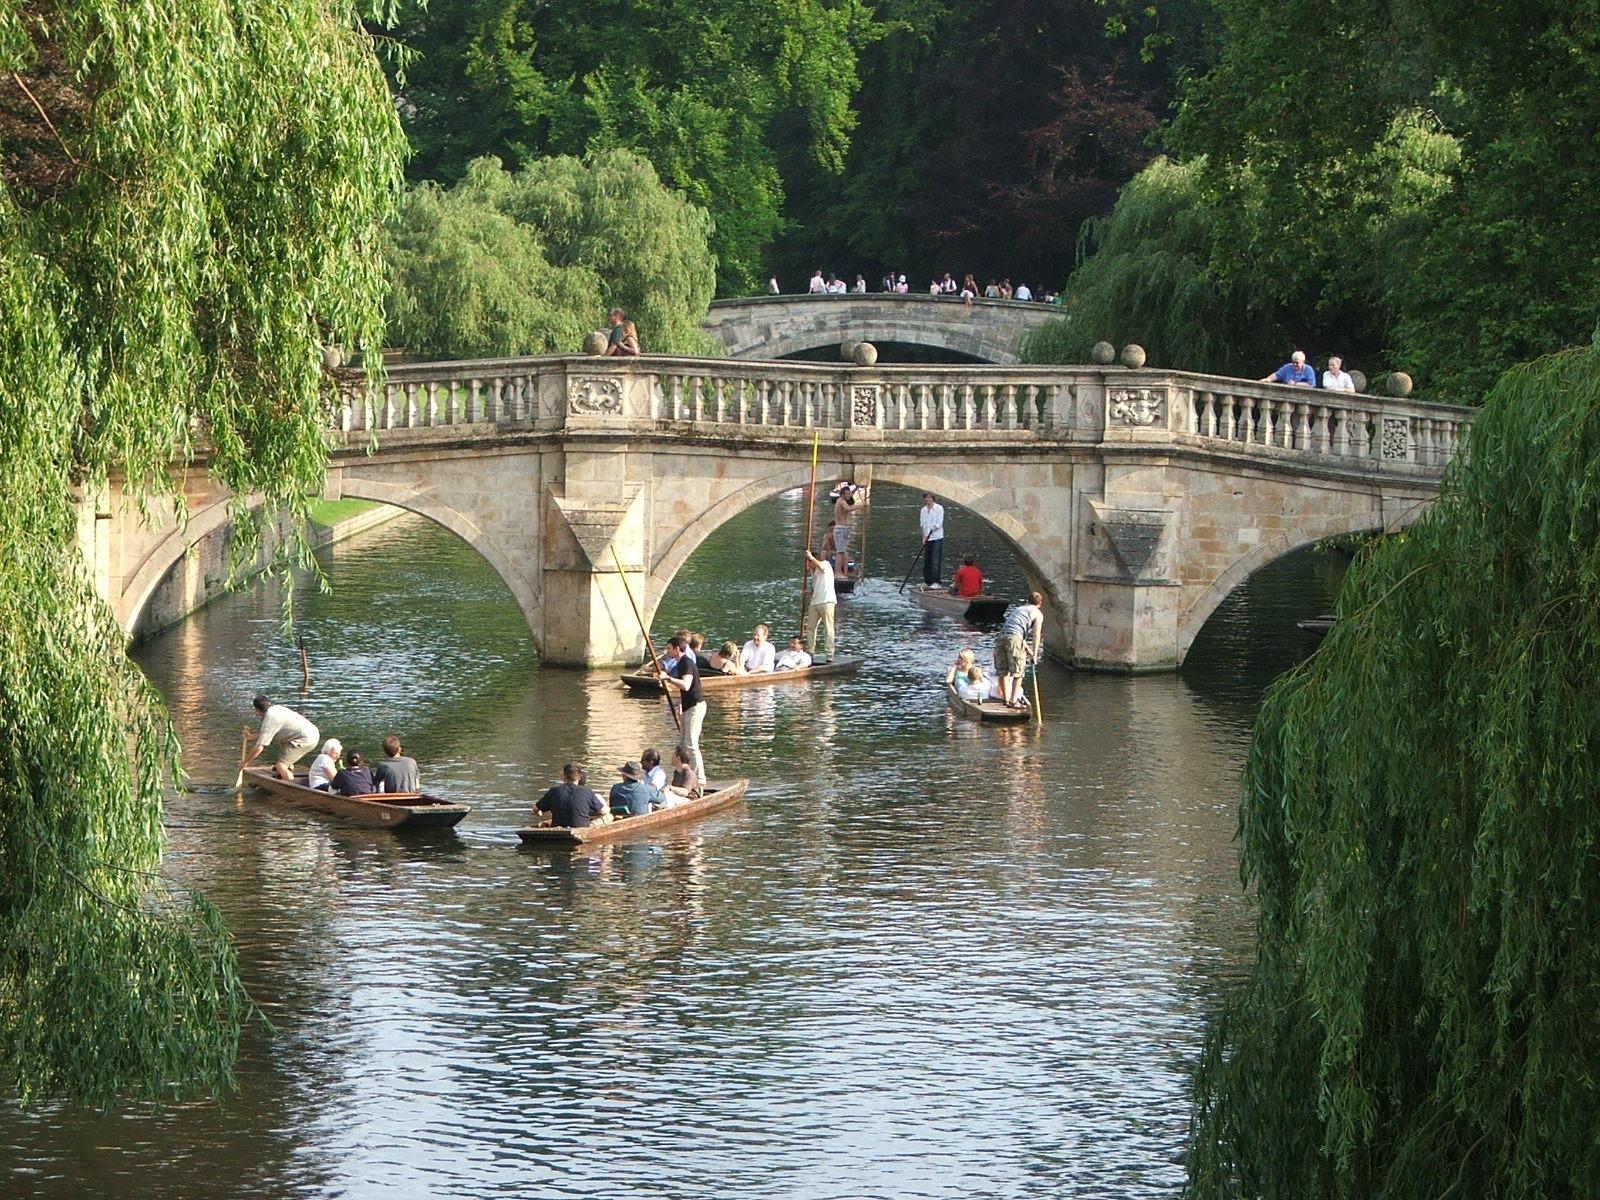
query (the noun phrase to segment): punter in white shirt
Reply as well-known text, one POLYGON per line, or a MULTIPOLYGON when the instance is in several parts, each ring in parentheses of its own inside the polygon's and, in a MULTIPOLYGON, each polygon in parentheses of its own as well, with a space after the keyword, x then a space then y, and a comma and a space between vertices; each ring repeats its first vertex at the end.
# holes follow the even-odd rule
POLYGON ((278 757, 273 768, 274 774, 284 781, 293 782, 293 766, 303 755, 317 745, 320 736, 316 726, 305 717, 282 705, 275 705, 265 695, 257 695, 253 701, 253 707, 261 721, 260 730, 256 744, 246 763, 260 756, 269 745, 278 745, 278 757))
POLYGON ((776 649, 769 639, 770 631, 766 624, 758 624, 753 631, 751 639, 744 643, 741 653, 741 664, 745 673, 769 673, 774 670, 776 649))
POLYGON ((1326 389, 1342 390, 1352 392, 1356 391, 1353 377, 1342 370, 1342 359, 1336 356, 1331 356, 1328 361, 1328 367, 1322 378, 1322 386, 1326 389))
POLYGON ((805 559, 812 572, 810 598, 805 620, 806 646, 817 662, 831 661, 835 651, 835 612, 837 599, 832 564, 819 558, 806 549, 805 559))
POLYGON ((924 504, 919 513, 919 522, 924 541, 924 580, 927 587, 938 587, 941 578, 945 512, 932 493, 923 493, 924 504))

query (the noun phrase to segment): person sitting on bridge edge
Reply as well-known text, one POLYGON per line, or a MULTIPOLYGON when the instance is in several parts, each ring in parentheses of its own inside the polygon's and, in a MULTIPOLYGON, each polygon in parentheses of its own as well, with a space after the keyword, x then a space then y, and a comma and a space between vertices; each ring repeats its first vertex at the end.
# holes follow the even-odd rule
POLYGON ((984 580, 982 572, 976 565, 974 555, 968 554, 963 557, 963 564, 953 575, 952 592, 959 597, 966 598, 979 596, 982 592, 984 580))
POLYGON ((1307 364, 1305 352, 1297 349, 1292 354, 1290 361, 1259 381, 1263 383, 1274 382, 1282 384, 1312 388, 1316 388, 1316 374, 1314 369, 1307 364))
POLYGON ((372 768, 373 779, 384 793, 415 793, 420 791, 419 769, 415 759, 403 754, 403 747, 397 736, 389 735, 381 743, 386 757, 372 768))

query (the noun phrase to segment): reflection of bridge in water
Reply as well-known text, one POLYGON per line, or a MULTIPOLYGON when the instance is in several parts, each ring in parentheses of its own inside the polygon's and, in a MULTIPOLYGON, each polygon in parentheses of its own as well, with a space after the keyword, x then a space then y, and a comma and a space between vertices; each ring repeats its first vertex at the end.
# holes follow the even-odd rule
MULTIPOLYGON (((636 661, 643 651, 617 563, 650 619, 676 572, 709 534, 750 505, 809 481, 812 438, 820 439, 824 475, 890 482, 951 499, 987 520, 1010 546, 1031 584, 1046 595, 1050 645, 1085 666, 1130 670, 1175 667, 1215 606, 1250 572, 1297 547, 1333 535, 1405 525, 1436 495, 1444 468, 1461 447, 1471 411, 1405 400, 1287 388, 1182 372, 1090 367, 903 366, 870 368, 659 357, 628 360, 561 357, 419 364, 392 370, 382 394, 345 406, 327 494, 379 501, 415 511, 449 528, 478 550, 508 584, 546 661, 559 664, 636 661)), ((191 484, 187 527, 153 526, 110 496, 92 549, 101 585, 126 629, 188 547, 228 519, 215 487, 204 481, 191 484)))

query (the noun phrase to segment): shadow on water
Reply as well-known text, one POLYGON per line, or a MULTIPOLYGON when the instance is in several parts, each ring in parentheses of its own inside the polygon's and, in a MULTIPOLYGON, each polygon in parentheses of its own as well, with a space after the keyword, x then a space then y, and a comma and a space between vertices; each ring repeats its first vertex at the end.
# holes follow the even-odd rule
MULTIPOLYGON (((917 547, 916 495, 886 487, 866 515, 869 579, 841 605, 840 650, 869 656, 860 675, 816 686, 760 688, 714 697, 704 739, 711 774, 753 778, 745 805, 654 841, 556 851, 519 849, 513 833, 564 760, 583 760, 601 788, 646 744, 669 749, 674 735, 662 703, 629 698, 610 673, 542 670, 508 592, 467 547, 419 519, 406 518, 327 552, 334 593, 297 597, 315 679, 303 706, 324 731, 365 749, 396 731, 422 764, 426 787, 475 806, 452 836, 417 839, 335 825, 287 805, 208 791, 173 795, 167 809, 170 873, 214 898, 234 930, 248 984, 275 1027, 246 1036, 238 1094, 221 1102, 95 1115, 0 1110, 0 1170, 8 1197, 690 1196, 760 1197, 1173 1196, 1188 1113, 1187 1071, 1218 986, 1247 956, 1249 909, 1239 896, 1233 835, 1237 771, 1261 688, 1306 649, 1293 620, 1329 608, 1336 572, 1327 559, 1298 555, 1259 574, 1220 608, 1180 674, 1129 679, 1043 669, 1044 724, 990 729, 954 717, 938 680, 964 644, 987 658, 994 633, 925 612, 895 589, 917 547)), ((169 699, 195 780, 232 780, 240 725, 257 690, 298 704, 299 656, 277 630, 279 597, 267 588, 226 598, 138 651, 140 663, 169 699)), ((741 642, 757 620, 788 631, 798 616, 801 497, 793 493, 744 512, 702 546, 662 602, 657 633, 681 624, 741 642)), ((1020 592, 1024 579, 997 533, 948 504, 949 556, 973 551, 1004 594, 1020 592)))

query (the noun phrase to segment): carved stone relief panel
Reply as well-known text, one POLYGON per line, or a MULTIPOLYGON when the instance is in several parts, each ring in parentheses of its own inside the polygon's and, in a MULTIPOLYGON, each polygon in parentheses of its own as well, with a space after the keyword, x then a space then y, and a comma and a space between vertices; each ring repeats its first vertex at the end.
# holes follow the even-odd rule
POLYGON ((868 385, 852 386, 851 397, 851 423, 853 427, 875 427, 877 423, 877 413, 879 394, 879 387, 868 385))
POLYGON ((1133 427, 1165 426, 1167 397, 1164 389, 1139 388, 1135 389, 1126 388, 1108 390, 1108 410, 1110 423, 1133 427))
POLYGON ((621 381, 615 378, 575 377, 568 381, 568 413, 576 415, 622 415, 624 408, 621 381))
POLYGON ((1381 454, 1383 459, 1389 461, 1404 461, 1408 459, 1410 446, 1409 423, 1406 418, 1384 417, 1382 422, 1381 445, 1381 454))

